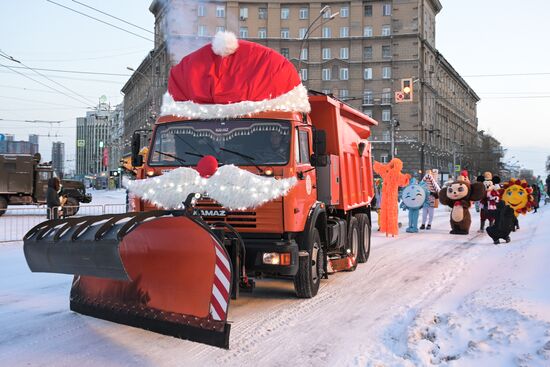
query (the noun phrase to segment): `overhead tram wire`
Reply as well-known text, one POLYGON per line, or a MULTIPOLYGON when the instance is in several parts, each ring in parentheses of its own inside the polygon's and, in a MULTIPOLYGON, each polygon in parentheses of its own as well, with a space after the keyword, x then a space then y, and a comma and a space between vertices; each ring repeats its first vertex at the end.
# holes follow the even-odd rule
POLYGON ((46 1, 66 9, 84 16, 115 28, 127 33, 131 34, 135 36, 146 40, 151 42, 155 42, 151 39, 143 36, 136 33, 115 25, 104 21, 92 16, 61 4, 55 2, 51 0, 46 0, 46 1))
MULTIPOLYGON (((79 78, 62 75, 44 74, 57 79, 77 80, 79 81, 94 82, 116 84, 120 85, 120 81, 107 80, 103 79, 83 78, 79 78)), ((1 70, 0 69, 0 73, 8 73, 11 71, 1 70)), ((27 75, 29 74, 22 73, 20 74, 27 75)))
MULTIPOLYGON (((8 66, 3 64, 0 64, 0 66, 4 67, 12 71, 13 72, 18 74, 33 81, 42 85, 57 92, 66 96, 67 97, 84 104, 81 99, 75 98, 75 97, 57 89, 40 81, 35 79, 8 66)), ((86 104, 85 108, 89 107, 86 104)), ((92 103, 93 106, 96 103, 92 103)), ((84 103, 87 104, 88 102, 84 103)))
POLYGON ((107 13, 102 11, 98 9, 78 1, 74 0, 71 0, 74 2, 88 8, 105 15, 112 18, 120 21, 134 27, 145 31, 154 35, 154 32, 151 31, 147 29, 132 23, 120 18, 107 13))
MULTIPOLYGON (((97 72, 89 71, 67 70, 59 69, 37 68, 32 68, 35 70, 65 73, 83 74, 98 75, 113 76, 128 77, 132 75, 130 74, 117 73, 97 72)), ((12 67, 13 68, 20 69, 24 69, 27 67, 13 66, 12 67)))

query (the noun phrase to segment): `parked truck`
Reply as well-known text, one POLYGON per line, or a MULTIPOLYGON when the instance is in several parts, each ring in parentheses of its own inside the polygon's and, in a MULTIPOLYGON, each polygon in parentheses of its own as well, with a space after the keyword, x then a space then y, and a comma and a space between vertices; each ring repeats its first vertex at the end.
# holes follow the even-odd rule
MULTIPOLYGON (((48 180, 54 176, 55 174, 51 163, 40 163, 40 155, 8 154, 0 154, 0 215, 4 214, 8 205, 14 205, 45 204, 48 180)), ((78 211, 80 203, 89 203, 91 200, 91 196, 86 194, 85 187, 80 181, 72 180, 59 180, 62 186, 62 190, 61 194, 67 196, 66 209, 66 215, 74 215, 78 211)))
POLYGON ((44 222, 25 236, 25 254, 31 271, 70 273, 76 275, 71 292, 71 309, 81 313, 217 346, 228 348, 230 325, 227 320, 229 302, 238 296, 239 290, 252 290, 254 278, 277 277, 293 281, 297 297, 308 298, 318 294, 321 279, 337 271, 351 271, 369 259, 371 231, 370 202, 374 196, 371 148, 368 138, 376 121, 339 100, 324 94, 305 90, 292 64, 274 51, 250 42, 241 41, 228 52, 217 52, 215 39, 212 46, 206 46, 187 56, 172 70, 168 91, 178 99, 165 98, 162 115, 155 124, 146 161, 139 153, 141 138, 137 132, 132 140, 132 158, 137 174, 129 189, 133 196, 131 213, 44 222), (273 88, 273 83, 283 83, 291 93, 276 93, 252 88, 273 88), (203 81, 193 80, 192 74, 214 79, 203 94, 203 81), (179 97, 178 85, 192 93, 192 97, 179 97), (259 95, 232 96, 233 89, 259 95))

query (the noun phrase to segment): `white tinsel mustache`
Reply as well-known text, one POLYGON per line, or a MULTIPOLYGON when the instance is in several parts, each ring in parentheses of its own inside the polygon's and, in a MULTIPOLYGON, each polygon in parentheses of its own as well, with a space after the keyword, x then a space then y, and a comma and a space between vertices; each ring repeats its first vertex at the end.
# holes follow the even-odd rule
POLYGON ((184 207, 182 203, 190 193, 198 193, 206 195, 226 208, 234 210, 241 210, 255 208, 267 202, 285 195, 297 182, 296 178, 277 179, 273 177, 262 177, 232 165, 223 165, 209 178, 202 178, 195 169, 187 167, 181 167, 157 177, 139 180, 128 180, 124 182, 130 193, 157 206, 167 209, 175 209, 184 207))

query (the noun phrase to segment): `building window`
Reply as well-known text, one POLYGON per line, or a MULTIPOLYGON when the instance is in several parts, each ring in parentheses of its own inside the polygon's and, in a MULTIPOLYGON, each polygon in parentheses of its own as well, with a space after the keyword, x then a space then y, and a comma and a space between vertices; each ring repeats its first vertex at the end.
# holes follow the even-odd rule
POLYGON ((307 8, 300 8, 299 13, 299 18, 302 19, 308 19, 309 17, 309 9, 307 8))
POLYGON ((329 27, 323 27, 322 30, 322 37, 325 38, 330 38, 331 36, 331 28, 329 27))
POLYGON ((340 59, 344 60, 349 59, 349 48, 345 47, 347 48, 340 48, 340 59))
POLYGON ((381 35, 384 36, 390 36, 391 34, 391 29, 390 25, 383 25, 381 35))
POLYGON ((372 26, 365 26, 364 29, 363 36, 366 37, 372 37, 373 35, 373 31, 372 26))
POLYGON ((263 8, 261 7, 259 8, 258 9, 258 18, 261 19, 267 19, 267 8, 263 8))
POLYGON ((339 92, 339 97, 342 99, 344 99, 348 97, 349 95, 349 90, 347 89, 340 89, 339 92))
POLYGON ((365 5, 364 8, 364 16, 371 17, 373 14, 373 9, 372 5, 365 5))
POLYGON ((385 122, 389 122, 391 118, 391 110, 387 109, 383 109, 382 112, 382 121, 385 122))
POLYGON ((240 27, 239 32, 240 39, 241 38, 248 38, 248 27, 240 27))
POLYGON ((363 109, 363 113, 368 116, 372 118, 373 116, 373 110, 371 109, 363 109))
POLYGON ((242 7, 244 8, 240 8, 240 20, 244 20, 248 18, 248 8, 246 7, 242 7))
POLYGON ((322 79, 323 81, 327 81, 331 80, 331 69, 327 69, 322 69, 322 79))
POLYGON ((216 33, 220 32, 224 32, 225 31, 225 27, 223 26, 217 26, 216 29, 216 33))
POLYGON ((306 35, 307 29, 308 28, 299 28, 299 39, 304 39, 306 35))
POLYGON ((381 153, 380 158, 380 162, 383 163, 388 163, 388 157, 389 157, 388 153, 381 153))
POLYGON ((340 37, 342 38, 346 37, 349 37, 349 27, 341 27, 340 30, 340 37))
POLYGON ((391 67, 383 67, 382 70, 382 78, 385 79, 390 79, 391 77, 391 67))
POLYGON ((206 9, 205 4, 198 4, 197 11, 197 16, 202 17, 204 17, 206 13, 206 9))
POLYGON ((265 28, 259 28, 258 31, 258 38, 264 39, 267 38, 267 29, 265 28))
POLYGON ((391 4, 383 4, 383 9, 382 7, 383 12, 383 16, 391 16, 391 4))
POLYGON ((339 74, 340 80, 348 80, 349 78, 349 69, 347 68, 340 68, 339 70, 339 74))
POLYGON ((303 48, 301 51, 300 56, 300 60, 308 60, 308 50, 307 48, 303 48))
POLYGON ((373 51, 372 46, 366 46, 368 47, 364 47, 364 59, 369 60, 373 58, 373 51))
POLYGON ((326 19, 330 18, 331 14, 331 12, 330 8, 324 13, 323 14, 323 18, 326 19))
POLYGON ((288 8, 281 8, 281 19, 289 19, 289 17, 290 9, 288 8))
POLYGON ((287 48, 281 48, 281 52, 280 50, 281 56, 282 54, 285 58, 289 58, 289 49, 287 48))
POLYGON ((198 35, 201 36, 207 36, 208 32, 207 31, 207 26, 203 25, 199 25, 198 30, 198 35))
POLYGON ((308 79, 308 69, 300 69, 300 76, 302 81, 307 81, 308 79))
POLYGON ((322 89, 322 93, 328 95, 330 95, 332 93, 330 89, 322 89))
POLYGON ((391 58, 391 51, 390 46, 382 46, 382 57, 388 59, 386 58, 391 58))
POLYGON ((373 103, 373 92, 370 90, 364 90, 363 95, 363 105, 372 105, 373 103))
POLYGON ((216 17, 221 18, 225 18, 225 6, 219 6, 219 4, 216 8, 216 17))
POLYGON ((384 88, 382 92, 382 99, 381 103, 384 104, 391 104, 392 100, 391 92, 391 88, 384 88))
POLYGON ((289 29, 287 28, 281 28, 281 38, 284 39, 288 39, 290 36, 289 29))
POLYGON ((364 71, 364 80, 371 80, 373 76, 372 72, 372 68, 365 68, 364 71))
POLYGON ((347 7, 341 7, 340 10, 340 17, 345 18, 349 17, 349 7, 345 6, 347 7))
POLYGON ((322 58, 323 60, 327 60, 331 59, 331 49, 329 48, 323 48, 322 51, 322 58))

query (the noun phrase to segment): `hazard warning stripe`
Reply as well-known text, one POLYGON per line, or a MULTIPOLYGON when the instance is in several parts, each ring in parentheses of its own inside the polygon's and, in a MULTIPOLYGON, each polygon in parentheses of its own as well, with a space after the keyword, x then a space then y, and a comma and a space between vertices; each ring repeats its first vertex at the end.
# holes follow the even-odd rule
POLYGON ((212 294, 210 304, 210 311, 211 315, 214 320, 226 320, 227 316, 227 310, 230 296, 231 274, 231 268, 229 260, 226 255, 225 249, 215 240, 215 244, 216 262, 214 272, 214 280, 212 288, 212 294))

